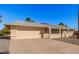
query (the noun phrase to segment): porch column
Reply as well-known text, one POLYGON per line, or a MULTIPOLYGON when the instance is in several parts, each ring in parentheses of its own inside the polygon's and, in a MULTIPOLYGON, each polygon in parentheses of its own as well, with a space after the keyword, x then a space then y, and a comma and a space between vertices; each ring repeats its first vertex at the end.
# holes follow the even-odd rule
POLYGON ((70 32, 68 28, 68 39, 70 36, 70 32))
POLYGON ((16 39, 16 35, 17 27, 15 26, 11 26, 11 28, 10 33, 12 41, 14 39, 16 39))
POLYGON ((49 27, 49 39, 51 39, 51 27, 49 27))
POLYGON ((44 38, 44 29, 42 29, 41 32, 41 38, 44 38))
POLYGON ((62 28, 60 28, 60 33, 62 39, 62 28))

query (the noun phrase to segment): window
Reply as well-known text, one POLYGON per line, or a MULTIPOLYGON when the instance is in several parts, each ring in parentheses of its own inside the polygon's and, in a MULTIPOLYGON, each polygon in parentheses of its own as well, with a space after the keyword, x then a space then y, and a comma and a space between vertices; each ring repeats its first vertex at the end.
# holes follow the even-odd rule
MULTIPOLYGON (((57 33, 55 34, 60 33, 60 30, 58 29, 51 29, 51 33, 53 34, 57 33)), ((47 28, 45 28, 44 31, 45 34, 48 34, 49 33, 49 29, 47 28)))
POLYGON ((60 32, 59 29, 52 29, 51 32, 52 34, 55 33, 53 34, 58 33, 60 32))

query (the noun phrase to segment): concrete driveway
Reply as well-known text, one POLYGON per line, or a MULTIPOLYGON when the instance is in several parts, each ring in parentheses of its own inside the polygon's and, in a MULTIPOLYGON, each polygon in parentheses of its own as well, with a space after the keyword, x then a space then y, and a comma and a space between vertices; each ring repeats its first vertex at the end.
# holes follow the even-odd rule
POLYGON ((9 41, 11 40, 7 39, 1 39, 0 37, 0 54, 7 53, 9 52, 9 44, 10 42, 9 41))
POLYGON ((65 53, 69 54, 74 53, 78 54, 79 52, 79 46, 67 43, 55 40, 45 39, 19 39, 17 40, 12 40, 10 41, 9 52, 12 53, 18 53, 25 54, 23 53, 27 54, 25 53, 29 54, 27 53, 37 54, 35 53, 40 54, 65 54, 65 53))

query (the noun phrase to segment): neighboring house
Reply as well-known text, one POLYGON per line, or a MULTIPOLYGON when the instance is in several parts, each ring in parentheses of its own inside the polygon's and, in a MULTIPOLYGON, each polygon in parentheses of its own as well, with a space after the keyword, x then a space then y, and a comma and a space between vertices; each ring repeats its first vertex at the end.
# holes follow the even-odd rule
POLYGON ((68 38, 72 36, 73 36, 74 30, 75 29, 70 29, 66 27, 58 25, 53 25, 43 24, 31 22, 17 22, 13 23, 5 23, 5 26, 9 28, 10 30, 10 35, 11 39, 35 39, 46 38, 44 39, 48 38, 50 39, 61 38, 68 38))

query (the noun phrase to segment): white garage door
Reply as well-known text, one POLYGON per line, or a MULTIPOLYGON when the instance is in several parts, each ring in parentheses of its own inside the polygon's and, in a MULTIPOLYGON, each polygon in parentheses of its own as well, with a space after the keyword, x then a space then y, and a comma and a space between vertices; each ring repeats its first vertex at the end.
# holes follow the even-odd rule
POLYGON ((19 39, 32 39, 37 38, 41 38, 41 33, 40 32, 42 31, 38 30, 19 30, 17 31, 16 32, 16 38, 19 39))

